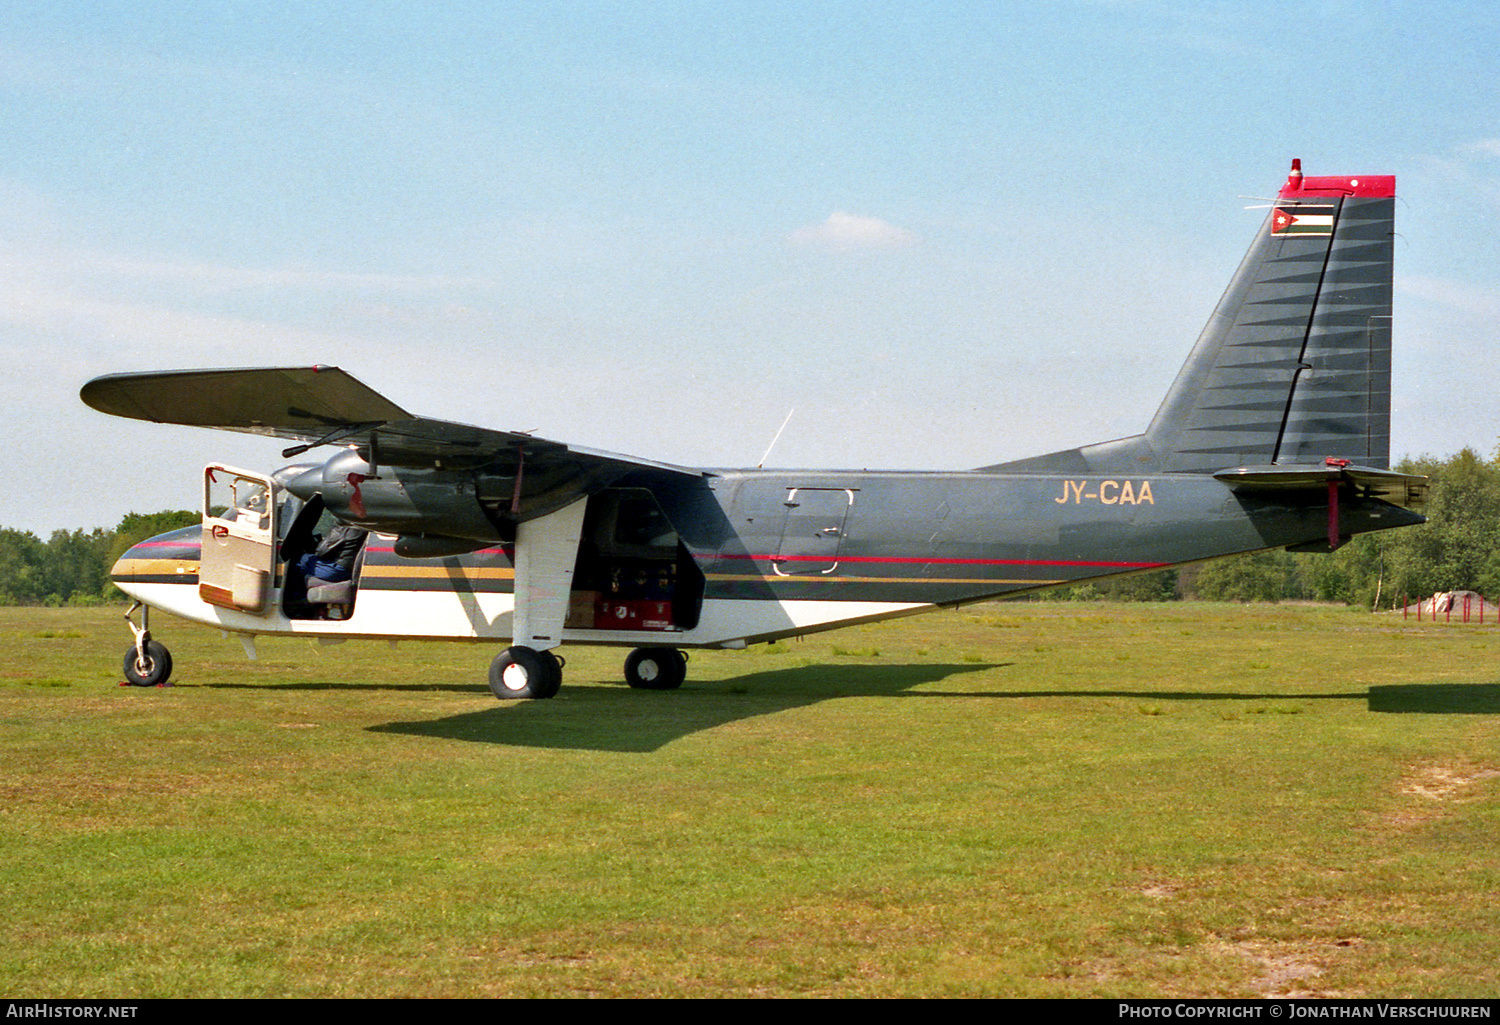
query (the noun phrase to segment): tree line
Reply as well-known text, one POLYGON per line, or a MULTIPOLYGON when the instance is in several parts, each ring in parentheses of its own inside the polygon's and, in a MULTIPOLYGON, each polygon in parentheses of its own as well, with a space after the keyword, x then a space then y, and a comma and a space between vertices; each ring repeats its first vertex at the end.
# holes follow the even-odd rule
POLYGON ((56 530, 45 543, 32 533, 0 527, 0 605, 85 605, 118 601, 125 597, 110 581, 109 572, 115 561, 130 547, 154 535, 200 522, 200 514, 185 509, 148 514, 128 513, 115 528, 56 530))
MULTIPOLYGON (((1044 599, 1159 601, 1182 599, 1252 602, 1298 599, 1387 608, 1441 591, 1470 590, 1500 600, 1500 462, 1465 449, 1443 460, 1424 458, 1400 462, 1398 471, 1431 477, 1425 525, 1357 536, 1332 554, 1291 553, 1279 549, 1243 555, 1204 564, 1076 586, 1038 595, 1044 599)), ((128 513, 116 527, 55 531, 45 543, 30 533, 0 527, 0 604, 91 604, 120 600, 124 595, 109 582, 109 568, 129 547, 153 535, 200 522, 196 511, 174 510, 148 514, 128 513)))

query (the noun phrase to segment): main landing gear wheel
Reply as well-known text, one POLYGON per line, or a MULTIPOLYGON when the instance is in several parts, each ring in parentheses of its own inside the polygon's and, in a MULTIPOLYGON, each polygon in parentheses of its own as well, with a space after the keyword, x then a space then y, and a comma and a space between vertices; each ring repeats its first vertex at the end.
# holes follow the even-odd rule
POLYGON ((155 641, 147 641, 144 646, 144 657, 139 653, 136 645, 131 645, 125 652, 123 662, 123 670, 126 682, 132 686, 151 687, 163 685, 169 680, 173 667, 172 658, 165 646, 155 641))
POLYGON ((514 646, 504 650, 493 660, 489 672, 489 685, 495 696, 503 700, 532 698, 537 699, 553 697, 559 690, 562 680, 562 662, 550 651, 539 651, 523 646, 514 646))
POLYGON ((623 673, 629 686, 637 689, 670 690, 679 688, 685 679, 686 671, 686 655, 676 648, 653 647, 635 649, 626 660, 623 673))

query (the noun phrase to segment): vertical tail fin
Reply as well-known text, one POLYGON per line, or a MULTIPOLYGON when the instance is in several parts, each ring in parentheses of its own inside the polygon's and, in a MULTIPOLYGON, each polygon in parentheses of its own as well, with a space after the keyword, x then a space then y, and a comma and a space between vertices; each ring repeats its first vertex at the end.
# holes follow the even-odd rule
POLYGON ((1163 471, 1209 472, 1236 465, 1320 462, 1334 456, 1381 469, 1389 466, 1390 326, 1392 297, 1394 177, 1386 176, 1304 178, 1297 161, 1271 212, 1145 436, 1163 471))
POLYGON ((1145 434, 983 469, 1029 472, 1215 472, 1229 467, 1322 462, 1332 456, 1375 468, 1388 468, 1394 187, 1393 176, 1304 177, 1296 160, 1285 186, 1145 434))

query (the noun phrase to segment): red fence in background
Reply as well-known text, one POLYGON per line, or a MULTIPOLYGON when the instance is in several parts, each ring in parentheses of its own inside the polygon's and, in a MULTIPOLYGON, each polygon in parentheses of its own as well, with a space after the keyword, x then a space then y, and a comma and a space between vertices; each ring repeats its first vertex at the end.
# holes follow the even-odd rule
POLYGON ((1476 592, 1440 592, 1413 604, 1403 596, 1403 619, 1411 619, 1414 608, 1416 621, 1476 623, 1483 624, 1487 613, 1500 625, 1500 608, 1476 592))

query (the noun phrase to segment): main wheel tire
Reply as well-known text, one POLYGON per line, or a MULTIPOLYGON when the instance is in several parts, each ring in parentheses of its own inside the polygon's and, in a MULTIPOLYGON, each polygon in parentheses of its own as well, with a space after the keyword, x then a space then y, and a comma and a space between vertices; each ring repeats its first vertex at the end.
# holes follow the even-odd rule
POLYGON ((503 700, 552 698, 561 686, 561 663, 550 651, 539 652, 526 646, 514 646, 504 650, 493 660, 489 672, 489 686, 495 696, 503 700))
POLYGON ((624 669, 625 678, 630 687, 638 689, 670 690, 679 688, 684 681, 686 673, 686 656, 676 648, 653 647, 635 649, 626 659, 624 669))
POLYGON ((123 669, 125 681, 132 686, 149 687, 164 685, 170 678, 173 667, 171 655, 163 645, 155 641, 148 641, 145 646, 144 659, 138 658, 137 647, 133 644, 124 652, 123 669))

